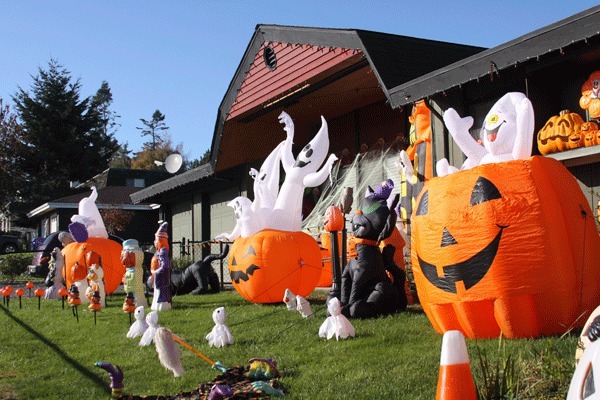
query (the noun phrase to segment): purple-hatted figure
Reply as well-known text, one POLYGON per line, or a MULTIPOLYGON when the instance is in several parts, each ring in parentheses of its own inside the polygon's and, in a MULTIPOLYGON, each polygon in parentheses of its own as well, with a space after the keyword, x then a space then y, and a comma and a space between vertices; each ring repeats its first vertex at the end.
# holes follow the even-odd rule
POLYGON ((170 283, 171 265, 169 256, 168 233, 167 235, 168 222, 163 222, 155 234, 155 239, 154 244, 156 251, 151 263, 151 271, 153 279, 153 285, 154 291, 151 309, 155 311, 161 311, 171 309, 172 296, 170 283))

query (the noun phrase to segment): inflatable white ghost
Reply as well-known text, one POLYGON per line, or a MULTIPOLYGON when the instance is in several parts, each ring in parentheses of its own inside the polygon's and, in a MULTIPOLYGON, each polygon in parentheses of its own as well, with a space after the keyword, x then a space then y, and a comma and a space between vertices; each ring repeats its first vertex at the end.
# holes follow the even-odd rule
POLYGON ((284 130, 288 133, 281 149, 281 160, 286 176, 279 193, 268 223, 266 228, 288 231, 297 231, 301 230, 303 193, 305 187, 316 187, 323 183, 331 171, 332 165, 337 159, 336 155, 331 154, 323 166, 319 171, 329 151, 328 127, 326 120, 321 116, 322 126, 316 135, 302 150, 295 159, 293 155, 292 150, 294 131, 294 125, 290 116, 283 111, 279 117, 279 121, 284 124, 284 130))
MULTIPOLYGON (((469 130, 473 124, 473 118, 469 116, 461 118, 453 108, 446 110, 443 117, 445 125, 456 143, 467 157, 461 169, 467 169, 482 164, 493 163, 527 158, 531 156, 534 130, 534 114, 532 105, 528 98, 522 93, 516 92, 510 92, 501 97, 492 107, 485 118, 481 132, 483 147, 470 135, 469 130)), ((443 176, 458 170, 454 167, 449 165, 447 159, 441 159, 436 165, 437 176, 443 176)))
POLYGON ((226 323, 226 312, 224 307, 219 307, 213 311, 212 318, 215 324, 211 332, 207 334, 205 338, 208 342, 210 346, 219 347, 223 347, 234 343, 234 339, 226 323))
POLYGON ((92 192, 90 196, 80 200, 78 207, 78 214, 73 215, 70 220, 74 223, 81 223, 87 230, 87 236, 89 237, 108 238, 108 233, 105 227, 103 220, 95 203, 98 196, 98 193, 96 187, 92 187, 92 192))
POLYGON ((276 202, 279 190, 280 167, 281 157, 281 149, 286 141, 282 141, 269 155, 262 164, 260 170, 251 169, 250 174, 254 180, 253 191, 254 189, 254 200, 252 203, 252 210, 262 218, 264 212, 270 213, 273 209, 276 202))
POLYGON ((216 236, 214 240, 221 241, 225 240, 228 241, 233 241, 239 237, 248 237, 259 231, 263 228, 258 218, 252 209, 252 202, 247 198, 243 196, 240 196, 235 198, 226 205, 233 208, 236 219, 236 224, 231 233, 222 233, 216 236))

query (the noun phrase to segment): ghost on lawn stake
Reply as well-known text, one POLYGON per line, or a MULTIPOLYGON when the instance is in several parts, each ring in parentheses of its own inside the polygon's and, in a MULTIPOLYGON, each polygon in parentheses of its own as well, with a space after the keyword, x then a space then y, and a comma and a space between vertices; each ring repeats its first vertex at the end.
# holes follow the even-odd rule
POLYGON ((146 317, 146 323, 148 327, 143 334, 138 346, 145 346, 150 345, 153 341, 157 330, 160 326, 158 322, 158 313, 155 311, 151 311, 146 317))
POLYGON ((88 237, 108 238, 108 233, 105 227, 103 220, 95 203, 98 196, 97 188, 93 186, 91 195, 80 200, 78 208, 78 214, 73 215, 71 218, 71 223, 69 226, 69 231, 77 242, 81 243, 86 241, 88 237))
POLYGON ((224 307, 219 307, 213 311, 212 318, 215 324, 211 332, 207 334, 205 338, 208 342, 210 346, 219 347, 223 347, 234 343, 234 339, 226 323, 226 312, 224 307))
POLYGON ((145 310, 144 306, 138 306, 135 310, 134 314, 135 320, 131 326, 127 334, 127 338, 135 338, 143 336, 143 335, 148 328, 148 325, 145 319, 145 310))
POLYGON ((273 229, 287 231, 297 231, 301 230, 302 214, 302 200, 305 187, 316 187, 323 183, 331 171, 332 165, 338 159, 334 154, 330 155, 323 167, 319 170, 325 159, 329 150, 328 126, 325 118, 321 117, 322 126, 314 138, 303 148, 295 159, 292 150, 294 127, 291 117, 283 111, 279 117, 280 122, 284 124, 284 129, 287 133, 287 137, 281 148, 281 159, 286 176, 280 190, 267 227, 273 229))
MULTIPOLYGON (((460 169, 468 169, 479 165, 527 158, 531 156, 534 130, 534 113, 532 105, 528 98, 523 93, 515 92, 510 92, 501 97, 492 107, 486 116, 481 131, 483 147, 468 133, 473 124, 473 118, 469 116, 461 118, 453 108, 446 110, 443 117, 445 125, 459 147, 468 158, 460 169)), ((458 170, 454 167, 450 166, 445 158, 437 162, 436 169, 438 176, 443 176, 458 170)))
POLYGON ((327 304, 328 313, 329 315, 320 327, 319 332, 319 336, 328 340, 332 338, 335 334, 336 341, 340 338, 344 339, 355 336, 355 330, 353 326, 345 316, 341 314, 341 304, 338 298, 332 297, 327 304))
POLYGON ((284 293, 284 296, 283 301, 286 305, 287 309, 290 311, 297 311, 297 304, 296 297, 293 292, 292 293, 290 289, 286 289, 284 293))
POLYGON ((296 297, 297 311, 299 311, 303 318, 307 318, 313 316, 313 312, 310 303, 303 297, 299 295, 296 297))

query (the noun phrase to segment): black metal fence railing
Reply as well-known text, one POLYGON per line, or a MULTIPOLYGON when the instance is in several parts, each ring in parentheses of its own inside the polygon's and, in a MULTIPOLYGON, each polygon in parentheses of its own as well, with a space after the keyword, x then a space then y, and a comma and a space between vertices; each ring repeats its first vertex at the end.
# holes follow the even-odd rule
MULTIPOLYGON (((188 240, 184 237, 181 241, 173 241, 172 246, 171 253, 173 268, 185 269, 194 262, 201 260, 209 254, 221 254, 224 250, 226 244, 229 244, 230 248, 232 243, 211 241, 196 241, 188 240)), ((220 260, 216 260, 211 263, 215 271, 219 277, 220 284, 222 289, 226 285, 231 285, 231 280, 228 265, 228 256, 220 260)))

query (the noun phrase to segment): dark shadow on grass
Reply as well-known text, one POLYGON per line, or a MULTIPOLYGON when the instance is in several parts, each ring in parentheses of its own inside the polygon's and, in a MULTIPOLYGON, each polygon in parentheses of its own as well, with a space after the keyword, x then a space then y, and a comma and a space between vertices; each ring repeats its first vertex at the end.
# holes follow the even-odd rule
POLYGON ((26 323, 16 317, 6 308, 0 305, 0 307, 8 317, 12 319, 17 324, 55 352, 57 355, 97 386, 105 390, 108 394, 112 393, 101 377, 94 373, 90 370, 71 357, 59 347, 26 323))

